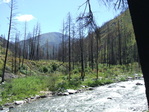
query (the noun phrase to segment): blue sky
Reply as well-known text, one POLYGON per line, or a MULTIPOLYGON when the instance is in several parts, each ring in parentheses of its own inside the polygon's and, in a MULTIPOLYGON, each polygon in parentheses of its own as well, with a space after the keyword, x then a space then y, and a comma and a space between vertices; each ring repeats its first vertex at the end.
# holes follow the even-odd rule
MULTIPOLYGON (((24 30, 24 21, 27 21, 27 32, 32 32, 33 28, 36 24, 37 22, 40 24, 41 28, 41 33, 54 32, 60 32, 62 28, 62 26, 63 20, 67 20, 66 19, 68 12, 70 12, 72 16, 73 19, 76 20, 76 17, 83 11, 84 7, 83 7, 78 10, 79 6, 83 4, 86 1, 84 0, 16 0, 17 4, 17 9, 13 12, 16 12, 15 21, 15 28, 23 34, 24 30)), ((92 9, 94 13, 97 24, 100 26, 107 21, 114 18, 118 13, 119 15, 119 11, 115 11, 113 8, 113 6, 109 7, 106 7, 103 2, 98 2, 102 0, 91 0, 92 8, 92 9)), ((10 9, 8 5, 10 1, 11 0, 0 0, 0 36, 1 34, 5 34, 7 37, 8 25, 9 22, 7 18, 9 17, 10 9)))

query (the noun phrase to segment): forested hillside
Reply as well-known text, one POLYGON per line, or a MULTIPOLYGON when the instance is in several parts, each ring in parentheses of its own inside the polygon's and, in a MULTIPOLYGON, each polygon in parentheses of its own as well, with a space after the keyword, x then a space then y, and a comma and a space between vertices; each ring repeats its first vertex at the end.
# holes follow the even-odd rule
MULTIPOLYGON (((95 32, 88 30, 88 33, 86 38, 82 33, 78 33, 80 34, 74 33, 76 31, 72 31, 73 36, 71 36, 70 47, 71 53, 70 51, 71 57, 71 62, 80 62, 80 60, 83 60, 86 67, 89 62, 89 65, 93 67, 97 61, 97 54, 98 56, 98 63, 105 63, 110 66, 111 64, 114 65, 120 64, 120 65, 124 64, 128 64, 134 62, 138 62, 138 58, 136 42, 135 40, 134 33, 130 16, 129 10, 127 9, 126 11, 121 14, 121 15, 110 21, 106 23, 100 28, 98 28, 98 32, 99 34, 97 38, 95 32), (97 44, 97 40, 99 41, 97 44), (83 55, 83 57, 80 56, 83 55)), ((61 61, 69 61, 68 57, 69 53, 69 42, 67 41, 63 41, 63 42, 59 49, 59 58, 57 58, 61 61)))
MULTIPOLYGON (((82 23, 81 22, 74 24, 69 14, 65 24, 63 24, 63 28, 60 40, 58 40, 60 43, 59 47, 56 48, 56 52, 53 47, 47 47, 51 44, 46 43, 42 45, 39 40, 40 40, 40 30, 37 28, 36 32, 33 37, 27 40, 20 43, 18 34, 15 35, 15 42, 11 43, 10 44, 6 66, 5 77, 6 84, 2 85, 3 91, 1 91, 0 99, 2 98, 2 101, 0 100, 0 106, 6 103, 24 99, 39 94, 41 90, 48 91, 53 91, 56 93, 63 91, 70 88, 73 89, 82 89, 82 85, 92 87, 115 82, 122 81, 134 78, 137 72, 137 77, 141 72, 140 67, 138 63, 138 57, 136 44, 134 34, 130 17, 129 10, 127 10, 121 14, 121 15, 99 27, 95 31, 90 28, 86 29, 82 27, 82 23), (52 51, 52 56, 49 56, 49 51, 52 51), (44 50, 43 45, 46 45, 45 49, 44 50)), ((3 62, 5 55, 5 51, 7 40, 0 38, 0 77, 2 74, 3 66, 3 62)))

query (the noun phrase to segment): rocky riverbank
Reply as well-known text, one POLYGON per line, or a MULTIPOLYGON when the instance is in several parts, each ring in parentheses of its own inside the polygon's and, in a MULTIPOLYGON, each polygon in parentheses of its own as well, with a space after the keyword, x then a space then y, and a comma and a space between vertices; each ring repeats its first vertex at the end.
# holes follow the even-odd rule
MULTIPOLYGON (((24 99, 25 100, 15 101, 12 103, 7 103, 3 106, 4 107, 0 106, 0 110, 8 110, 24 104, 33 102, 38 100, 39 99, 47 98, 55 96, 67 96, 73 94, 80 93, 88 90, 92 90, 94 89, 93 87, 89 87, 82 85, 81 87, 82 89, 75 90, 71 89, 64 90, 63 92, 61 91, 54 92, 48 91, 39 91, 41 92, 39 93, 43 95, 36 95, 32 97, 24 99)), ((134 78, 130 77, 127 78, 127 81, 132 80, 141 79, 142 77, 135 75, 135 76, 134 78)), ((143 85, 140 83, 136 83, 136 85, 143 85)), ((6 111, 1 111, 4 112, 6 111)))
POLYGON ((70 95, 62 96, 58 96, 50 98, 46 98, 38 100, 29 104, 28 103, 20 106, 15 107, 17 108, 10 109, 10 112, 145 112, 146 109, 147 111, 147 103, 145 93, 144 82, 141 78, 141 80, 133 80, 115 83, 102 86, 93 88, 93 90, 91 91, 86 91, 79 93, 70 95))
POLYGON ((14 108, 18 106, 20 106, 27 103, 31 103, 35 101, 40 99, 52 97, 57 96, 66 96, 74 94, 83 92, 88 90, 92 90, 95 88, 84 86, 81 87, 84 89, 73 90, 75 89, 68 89, 63 92, 58 92, 44 91, 39 91, 41 92, 39 93, 43 95, 37 95, 29 98, 27 98, 23 100, 15 101, 12 103, 7 103, 3 105, 5 106, 0 106, 0 110, 4 110, 1 112, 7 112, 7 110, 14 108))

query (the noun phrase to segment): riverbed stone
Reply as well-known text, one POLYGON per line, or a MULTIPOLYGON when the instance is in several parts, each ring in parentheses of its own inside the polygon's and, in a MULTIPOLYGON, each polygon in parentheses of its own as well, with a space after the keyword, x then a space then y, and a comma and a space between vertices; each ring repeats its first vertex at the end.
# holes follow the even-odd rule
POLYGON ((14 107, 15 106, 10 106, 9 109, 13 109, 14 107))
POLYGON ((16 106, 17 105, 21 105, 25 103, 25 101, 21 100, 23 101, 15 101, 16 106))
POLYGON ((42 97, 40 95, 36 95, 34 99, 38 99, 42 97))
POLYGON ((3 108, 4 107, 0 106, 0 110, 3 110, 3 108))
POLYGON ((68 92, 64 92, 63 95, 66 96, 70 94, 68 92))
POLYGON ((49 96, 45 95, 41 95, 40 98, 47 98, 49 96))
POLYGON ((138 82, 138 83, 135 84, 137 85, 143 85, 143 84, 138 82))
POLYGON ((88 87, 87 90, 94 90, 94 88, 92 87, 88 87))
POLYGON ((62 92, 58 92, 57 94, 58 96, 62 96, 64 94, 62 92))
POLYGON ((77 90, 69 89, 67 89, 67 91, 69 94, 73 94, 77 93, 77 90))
POLYGON ((119 86, 122 88, 127 88, 124 86, 119 86))
POLYGON ((10 106, 14 104, 15 103, 8 103, 4 104, 4 106, 10 106))
POLYGON ((111 97, 106 98, 112 100, 112 97, 111 97))

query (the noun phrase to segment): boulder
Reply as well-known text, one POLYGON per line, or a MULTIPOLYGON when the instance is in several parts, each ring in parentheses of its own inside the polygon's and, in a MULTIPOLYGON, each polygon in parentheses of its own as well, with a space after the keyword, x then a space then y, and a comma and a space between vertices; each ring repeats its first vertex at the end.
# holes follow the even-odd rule
POLYGON ((88 90, 93 90, 95 88, 91 87, 88 87, 88 90))
POLYGON ((40 98, 45 98, 49 96, 46 95, 41 95, 40 98))
POLYGON ((62 92, 58 92, 57 94, 58 96, 62 96, 64 94, 62 92))
POLYGON ((36 94, 35 99, 38 99, 42 97, 38 95, 37 95, 36 94))
POLYGON ((14 104, 12 103, 8 103, 4 104, 4 106, 10 106, 14 104))
POLYGON ((137 85, 143 85, 143 84, 138 82, 138 83, 135 84, 137 85))
POLYGON ((63 95, 66 96, 70 94, 68 92, 64 92, 63 95))
POLYGON ((17 105, 21 105, 25 103, 25 101, 15 101, 16 106, 17 105))
POLYGON ((0 110, 3 110, 3 108, 4 107, 0 106, 0 110))
POLYGON ((106 98, 112 100, 112 97, 111 97, 106 98))
POLYGON ((10 106, 9 109, 13 109, 14 107, 15 106, 10 106))
POLYGON ((67 91, 69 94, 73 94, 77 93, 77 90, 69 89, 67 89, 67 91))

